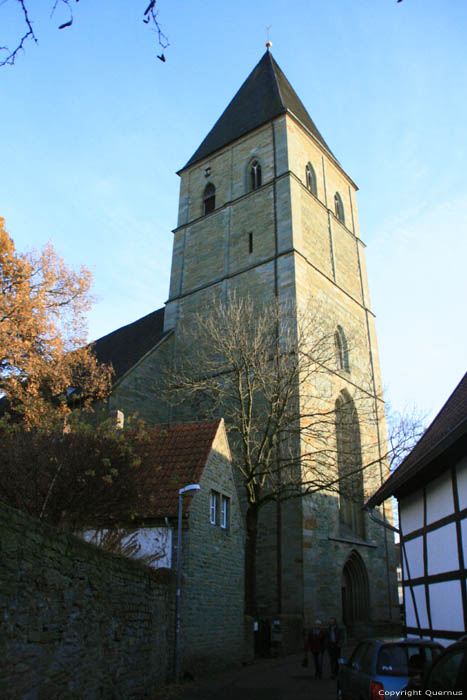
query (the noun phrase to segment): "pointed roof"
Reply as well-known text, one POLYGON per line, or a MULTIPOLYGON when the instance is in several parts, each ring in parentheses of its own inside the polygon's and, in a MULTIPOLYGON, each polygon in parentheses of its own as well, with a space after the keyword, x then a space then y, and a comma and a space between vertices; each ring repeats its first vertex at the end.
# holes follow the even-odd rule
POLYGON ((119 379, 159 342, 164 335, 164 308, 161 308, 94 341, 91 345, 93 351, 99 362, 112 365, 114 372, 112 379, 114 383, 119 379))
POLYGON ((268 50, 263 56, 194 154, 182 169, 183 170, 258 127, 271 121, 279 115, 289 113, 296 117, 322 146, 335 158, 293 88, 268 50))

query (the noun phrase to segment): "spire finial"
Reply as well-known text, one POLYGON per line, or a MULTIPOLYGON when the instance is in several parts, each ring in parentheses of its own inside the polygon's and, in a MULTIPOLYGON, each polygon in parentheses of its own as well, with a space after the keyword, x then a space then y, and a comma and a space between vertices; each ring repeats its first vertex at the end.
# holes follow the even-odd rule
POLYGON ((267 40, 266 45, 267 51, 270 51, 270 49, 272 46, 272 42, 270 41, 269 34, 269 30, 271 29, 272 25, 270 25, 266 27, 267 35, 267 40))

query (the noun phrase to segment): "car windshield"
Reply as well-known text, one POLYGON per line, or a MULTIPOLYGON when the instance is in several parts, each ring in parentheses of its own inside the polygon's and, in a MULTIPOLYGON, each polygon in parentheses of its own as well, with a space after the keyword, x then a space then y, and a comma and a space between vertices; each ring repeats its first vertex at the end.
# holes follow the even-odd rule
POLYGON ((381 647, 378 654, 377 665, 377 672, 379 675, 402 676, 413 676, 423 673, 435 657, 439 652, 438 648, 415 644, 411 645, 403 644, 405 645, 386 645, 381 647))

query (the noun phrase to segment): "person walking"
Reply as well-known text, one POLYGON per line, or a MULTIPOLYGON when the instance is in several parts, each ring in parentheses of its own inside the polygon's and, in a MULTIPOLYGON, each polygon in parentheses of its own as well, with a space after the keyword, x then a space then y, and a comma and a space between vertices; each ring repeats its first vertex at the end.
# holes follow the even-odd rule
POLYGON ((337 624, 337 620, 333 616, 330 620, 326 635, 326 645, 330 660, 331 672, 332 679, 335 679, 338 672, 338 660, 341 655, 341 649, 345 642, 346 633, 344 627, 337 624))
POLYGON ((317 619, 309 633, 306 640, 305 651, 311 651, 314 659, 315 671, 315 678, 321 679, 326 636, 321 620, 317 619))

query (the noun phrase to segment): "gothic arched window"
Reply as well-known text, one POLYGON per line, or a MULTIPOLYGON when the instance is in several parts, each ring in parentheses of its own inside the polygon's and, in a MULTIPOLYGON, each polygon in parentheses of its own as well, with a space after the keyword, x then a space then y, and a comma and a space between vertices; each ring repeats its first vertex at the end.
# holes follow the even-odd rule
POLYGON ((203 216, 211 212, 215 209, 215 187, 212 183, 208 183, 204 189, 203 198, 203 216))
POLYGON ((348 345, 345 334, 341 326, 338 325, 334 335, 336 352, 338 368, 345 371, 350 372, 349 357, 348 345))
POLYGON ((362 509, 364 497, 360 429, 358 415, 353 400, 347 391, 343 389, 336 401, 335 408, 336 441, 337 453, 337 461, 339 481, 339 511, 341 526, 343 526, 343 535, 348 530, 364 539, 364 521, 362 509))
POLYGON ((256 158, 250 165, 249 169, 250 183, 250 189, 255 190, 262 186, 262 170, 260 162, 256 158))
POLYGON ((317 184, 316 175, 313 167, 310 162, 306 166, 306 184, 307 188, 313 195, 317 196, 317 184))
POLYGON ((336 191, 334 198, 335 210, 335 214, 338 220, 339 220, 343 223, 345 223, 345 219, 344 210, 342 199, 339 193, 337 192, 336 191))

